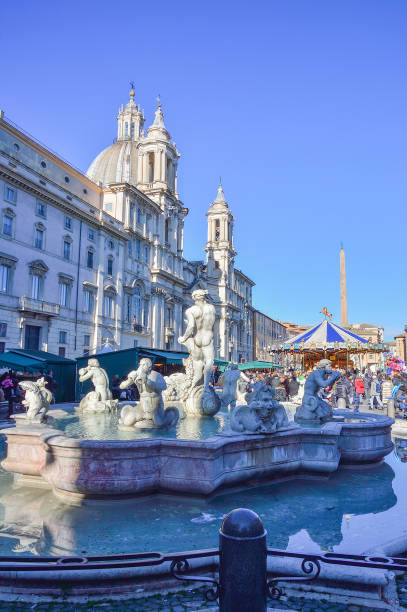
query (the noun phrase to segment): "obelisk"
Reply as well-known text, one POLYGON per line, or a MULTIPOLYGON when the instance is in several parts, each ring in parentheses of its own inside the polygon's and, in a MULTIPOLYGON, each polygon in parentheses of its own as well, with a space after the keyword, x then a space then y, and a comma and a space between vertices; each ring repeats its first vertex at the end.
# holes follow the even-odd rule
POLYGON ((343 244, 341 242, 340 259, 340 287, 341 309, 341 326, 347 326, 348 324, 347 296, 346 279, 346 274, 345 253, 343 248, 343 244))

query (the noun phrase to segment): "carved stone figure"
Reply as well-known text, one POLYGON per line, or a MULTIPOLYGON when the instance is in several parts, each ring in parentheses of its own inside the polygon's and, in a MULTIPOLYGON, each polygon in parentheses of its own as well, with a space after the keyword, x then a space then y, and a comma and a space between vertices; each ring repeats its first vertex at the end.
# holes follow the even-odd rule
POLYGON ((86 412, 109 412, 117 409, 120 401, 112 399, 112 394, 109 387, 109 380, 106 371, 100 366, 99 361, 95 358, 89 358, 87 366, 79 370, 79 381, 84 382, 87 380, 91 380, 94 387, 94 391, 90 391, 80 402, 80 409, 86 412))
POLYGON ((237 401, 241 404, 246 403, 245 396, 249 379, 244 373, 239 370, 237 364, 232 364, 230 369, 225 371, 223 375, 223 391, 220 398, 222 404, 226 409, 229 405, 231 409, 235 408, 237 401), (239 387, 240 378, 245 383, 239 387))
POLYGON ((166 383, 163 376, 158 372, 152 370, 152 361, 148 358, 141 358, 138 369, 129 373, 126 380, 120 384, 120 388, 124 389, 135 383, 138 389, 140 396, 140 401, 134 406, 126 405, 122 408, 120 416, 119 425, 126 427, 146 428, 157 427, 172 427, 177 424, 179 417, 179 412, 177 408, 173 407, 164 408, 162 393, 166 388, 166 383))
POLYGON ((317 365, 317 369, 309 374, 305 383, 303 401, 296 411, 295 420, 299 422, 303 421, 310 422, 320 423, 332 417, 332 409, 329 403, 325 401, 318 395, 319 391, 333 384, 342 374, 338 371, 332 372, 332 366, 330 360, 326 359, 322 359, 317 365))
POLYGON ((166 384, 166 389, 162 391, 162 396, 164 401, 176 401, 180 400, 183 396, 186 378, 184 373, 178 372, 164 377, 166 384))
POLYGON ((253 393, 248 395, 250 399, 249 404, 237 406, 231 414, 230 421, 230 428, 232 431, 246 434, 271 434, 282 428, 287 428, 290 424, 284 407, 274 399, 275 389, 270 385, 259 381, 255 386, 253 393))
POLYGON ((50 403, 52 399, 52 392, 45 387, 47 383, 44 377, 42 377, 35 382, 31 381, 21 381, 19 384, 21 388, 25 391, 25 399, 21 402, 27 409, 26 418, 32 422, 41 423, 45 420, 46 414, 49 409, 50 403))
POLYGON ((214 361, 213 329, 216 315, 214 306, 206 301, 207 290, 196 290, 191 294, 195 304, 186 310, 186 317, 187 327, 183 336, 179 337, 178 342, 185 345, 190 355, 184 362, 186 373, 185 385, 182 398, 186 413, 192 415, 212 415, 219 411, 220 405, 220 400, 209 384, 210 377, 214 361))

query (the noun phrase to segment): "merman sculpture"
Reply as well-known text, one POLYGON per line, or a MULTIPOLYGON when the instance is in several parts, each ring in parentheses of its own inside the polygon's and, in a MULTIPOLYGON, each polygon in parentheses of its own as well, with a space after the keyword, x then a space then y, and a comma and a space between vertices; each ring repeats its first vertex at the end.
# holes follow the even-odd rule
POLYGON ((185 412, 189 415, 211 416, 217 413, 220 407, 220 400, 209 384, 210 377, 214 362, 214 353, 213 330, 216 316, 215 307, 206 301, 207 290, 196 290, 191 294, 195 304, 187 309, 185 314, 187 325, 184 335, 178 338, 178 342, 186 346, 190 356, 184 361, 186 376, 182 398, 184 404, 185 412))
POLYGON ((94 387, 94 391, 90 391, 80 402, 80 409, 85 412, 109 412, 117 409, 120 401, 112 399, 112 394, 109 387, 109 380, 106 371, 100 366, 99 361, 95 358, 89 358, 87 366, 79 370, 79 381, 84 382, 90 379, 94 387))
POLYGON ((119 428, 134 428, 173 427, 177 424, 179 417, 179 412, 177 408, 173 407, 164 408, 162 393, 166 388, 166 383, 162 375, 158 372, 152 370, 152 361, 148 358, 141 358, 138 369, 130 372, 125 380, 120 384, 120 389, 125 389, 131 385, 136 384, 140 397, 140 401, 134 406, 130 405, 126 405, 122 408, 119 423, 119 428))
POLYGON ((235 408, 236 404, 246 404, 245 397, 247 389, 247 383, 249 382, 249 378, 242 372, 238 368, 237 364, 232 364, 229 370, 226 370, 223 375, 223 391, 220 397, 223 406, 226 408, 230 406, 231 409, 235 408))
POLYGON ((342 374, 338 371, 332 372, 332 365, 329 359, 321 359, 317 365, 317 369, 313 371, 309 374, 305 383, 304 392, 302 403, 297 409, 295 419, 297 422, 320 423, 332 417, 332 408, 329 403, 325 401, 318 395, 319 391, 333 384, 342 374))

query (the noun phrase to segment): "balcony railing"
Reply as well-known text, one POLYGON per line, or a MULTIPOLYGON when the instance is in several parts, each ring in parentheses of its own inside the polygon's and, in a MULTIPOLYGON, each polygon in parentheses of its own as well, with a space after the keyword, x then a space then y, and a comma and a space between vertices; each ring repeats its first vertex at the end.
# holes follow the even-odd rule
POLYGON ((137 333, 146 334, 150 333, 149 332, 149 328, 143 325, 136 323, 134 323, 133 326, 133 331, 137 333))
POLYGON ((45 314, 48 315, 58 316, 60 312, 60 304, 50 303, 42 300, 38 300, 27 297, 23 296, 25 297, 20 297, 19 303, 20 305, 20 310, 25 311, 45 314))

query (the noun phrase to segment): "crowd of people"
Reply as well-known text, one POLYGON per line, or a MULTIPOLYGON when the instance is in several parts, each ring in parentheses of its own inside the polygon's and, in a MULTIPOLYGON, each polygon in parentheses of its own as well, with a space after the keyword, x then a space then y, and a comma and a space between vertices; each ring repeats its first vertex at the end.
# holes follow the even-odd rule
MULTIPOLYGON (((390 399, 394 400, 396 410, 401 418, 407 418, 407 375, 402 372, 375 372, 366 367, 363 372, 353 369, 346 370, 334 385, 321 390, 321 397, 334 407, 338 407, 338 403, 344 407, 358 411, 361 404, 365 404, 369 410, 382 409, 390 399)), ((304 384, 308 373, 289 369, 283 372, 254 370, 246 372, 249 378, 248 387, 249 392, 256 382, 262 381, 272 385, 275 389, 275 398, 279 401, 287 401, 298 399, 300 389, 304 384)))

